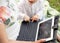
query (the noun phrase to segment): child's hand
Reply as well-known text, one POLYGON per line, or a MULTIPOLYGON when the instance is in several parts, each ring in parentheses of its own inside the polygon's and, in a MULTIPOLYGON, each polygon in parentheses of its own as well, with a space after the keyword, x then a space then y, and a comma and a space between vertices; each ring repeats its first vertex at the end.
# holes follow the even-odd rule
POLYGON ((41 39, 39 40, 38 40, 35 42, 33 43, 43 43, 47 41, 45 39, 41 39))
POLYGON ((28 22, 27 21, 29 22, 30 21, 30 17, 27 15, 24 16, 24 21, 28 22))
POLYGON ((8 19, 10 15, 8 11, 9 11, 6 7, 2 6, 0 8, 0 20, 1 18, 3 22, 7 21, 5 20, 8 19))
POLYGON ((39 18, 39 16, 37 15, 35 15, 31 18, 32 22, 33 22, 38 20, 39 18))

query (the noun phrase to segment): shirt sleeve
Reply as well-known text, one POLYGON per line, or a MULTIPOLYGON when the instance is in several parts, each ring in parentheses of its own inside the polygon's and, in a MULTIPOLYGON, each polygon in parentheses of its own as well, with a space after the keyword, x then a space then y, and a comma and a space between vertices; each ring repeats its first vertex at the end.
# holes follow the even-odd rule
POLYGON ((35 15, 38 15, 40 20, 41 20, 45 19, 44 10, 44 6, 42 1, 40 4, 41 7, 39 11, 35 13, 37 14, 35 15))
POLYGON ((43 10, 41 10, 37 12, 36 15, 38 15, 40 20, 43 20, 44 18, 43 10))
POLYGON ((26 15, 25 11, 26 12, 24 7, 24 3, 23 5, 22 1, 18 7, 19 11, 18 19, 22 19, 23 20, 25 15, 26 15))

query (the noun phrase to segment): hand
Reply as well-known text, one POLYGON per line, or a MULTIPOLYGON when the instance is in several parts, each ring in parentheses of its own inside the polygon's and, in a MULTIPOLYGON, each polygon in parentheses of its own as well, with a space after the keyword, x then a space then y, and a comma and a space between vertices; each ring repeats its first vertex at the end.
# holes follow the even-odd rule
POLYGON ((10 40, 10 43, 41 43, 45 42, 45 39, 42 39, 34 42, 30 41, 16 41, 10 40))
POLYGON ((57 39, 60 43, 60 35, 57 34, 57 39))
POLYGON ((34 42, 35 43, 41 43, 46 42, 45 39, 41 39, 34 42))
POLYGON ((30 21, 30 17, 27 15, 24 16, 24 21, 28 21, 29 22, 30 21))
POLYGON ((38 20, 39 18, 39 16, 37 15, 35 15, 31 18, 32 22, 33 22, 38 20))

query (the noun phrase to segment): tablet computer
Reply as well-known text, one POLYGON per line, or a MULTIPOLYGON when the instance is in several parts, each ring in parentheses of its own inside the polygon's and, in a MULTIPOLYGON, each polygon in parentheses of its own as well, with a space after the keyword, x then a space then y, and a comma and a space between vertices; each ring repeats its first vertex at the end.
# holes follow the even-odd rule
POLYGON ((39 21, 35 22, 30 22, 32 21, 28 22, 23 21, 21 25, 19 34, 17 38, 17 40, 26 41, 35 41, 37 29, 37 26, 39 21))
POLYGON ((35 41, 41 39, 45 39, 47 41, 53 40, 54 30, 52 27, 54 26, 54 18, 56 17, 53 17, 49 18, 38 23, 36 35, 35 41))
MULTIPOLYGON (((43 20, 44 21, 33 22, 25 23, 27 22, 22 22, 19 34, 17 38, 17 40, 28 41, 35 41, 41 39, 45 39, 47 41, 53 40, 54 38, 54 31, 53 27, 55 24, 54 25, 55 19, 54 15, 53 17, 43 20)), ((56 21, 57 21, 57 20, 56 19, 56 21)))

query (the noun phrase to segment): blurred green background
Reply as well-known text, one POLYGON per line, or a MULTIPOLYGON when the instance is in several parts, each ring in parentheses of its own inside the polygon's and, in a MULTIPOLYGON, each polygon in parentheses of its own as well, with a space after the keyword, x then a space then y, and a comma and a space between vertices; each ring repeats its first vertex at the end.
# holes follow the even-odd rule
MULTIPOLYGON (((50 4, 50 6, 60 12, 60 0, 48 0, 50 4)), ((59 32, 60 30, 60 18, 59 21, 58 25, 59 23, 59 32)))
POLYGON ((60 12, 60 0, 47 0, 50 2, 50 6, 54 8, 60 12))
MULTIPOLYGON (((48 0, 50 4, 50 6, 60 12, 60 0, 48 0)), ((59 35, 60 33, 60 18, 59 21, 58 25, 59 23, 59 35)), ((60 43, 60 42, 58 42, 56 43, 60 43)))
MULTIPOLYGON (((60 0, 48 0, 50 4, 50 6, 54 8, 58 11, 60 12, 60 0)), ((59 35, 60 33, 60 19, 58 25, 59 23, 59 35)), ((58 43, 58 42, 57 41, 57 43, 58 43)))

